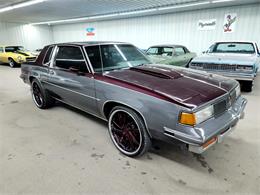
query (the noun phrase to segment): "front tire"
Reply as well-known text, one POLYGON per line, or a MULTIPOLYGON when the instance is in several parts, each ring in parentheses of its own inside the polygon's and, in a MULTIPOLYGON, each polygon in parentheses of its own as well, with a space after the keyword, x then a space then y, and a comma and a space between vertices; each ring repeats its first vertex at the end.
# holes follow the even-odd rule
POLYGON ((9 58, 8 61, 9 65, 11 68, 15 68, 18 64, 11 58, 9 58))
POLYGON ((34 78, 31 84, 32 97, 35 104, 38 108, 42 109, 46 109, 50 107, 54 104, 54 100, 48 93, 41 85, 39 81, 35 79, 34 78))
POLYGON ((108 127, 110 136, 114 144, 119 151, 125 155, 131 157, 135 157, 143 155, 144 153, 148 151, 151 145, 151 140, 147 132, 146 128, 142 119, 137 113, 130 109, 120 106, 118 106, 111 110, 109 117, 108 127))

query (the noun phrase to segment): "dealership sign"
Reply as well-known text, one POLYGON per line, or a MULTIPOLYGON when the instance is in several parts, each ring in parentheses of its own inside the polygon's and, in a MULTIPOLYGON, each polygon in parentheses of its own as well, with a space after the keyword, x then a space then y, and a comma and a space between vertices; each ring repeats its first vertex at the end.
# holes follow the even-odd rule
POLYGON ((198 23, 198 30, 212 30, 216 29, 217 20, 215 19, 211 19, 207 20, 199 20, 198 23))
POLYGON ((95 28, 91 27, 87 27, 89 28, 86 28, 87 34, 85 35, 90 36, 95 36, 95 28))

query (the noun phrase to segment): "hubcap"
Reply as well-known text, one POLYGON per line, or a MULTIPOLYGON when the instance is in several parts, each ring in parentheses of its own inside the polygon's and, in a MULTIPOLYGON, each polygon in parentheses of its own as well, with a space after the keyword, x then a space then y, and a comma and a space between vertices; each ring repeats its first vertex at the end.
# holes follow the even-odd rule
POLYGON ((41 107, 43 104, 43 97, 39 87, 38 84, 34 83, 33 83, 32 87, 33 99, 35 103, 38 107, 41 107))
POLYGON ((142 141, 142 138, 139 127, 133 116, 124 110, 117 110, 112 113, 110 118, 109 121, 109 129, 111 137, 117 148, 121 151, 129 155, 134 154, 140 149, 142 141))
POLYGON ((9 65, 12 67, 14 67, 14 63, 13 60, 9 60, 9 65))

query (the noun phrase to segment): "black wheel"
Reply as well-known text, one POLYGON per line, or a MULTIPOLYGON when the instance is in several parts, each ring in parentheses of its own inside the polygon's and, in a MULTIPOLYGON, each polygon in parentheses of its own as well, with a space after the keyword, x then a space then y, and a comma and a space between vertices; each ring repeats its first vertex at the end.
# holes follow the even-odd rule
POLYGON ((35 79, 34 79, 31 84, 32 96, 34 102, 37 107, 41 109, 46 109, 50 107, 54 104, 54 99, 48 94, 46 90, 43 89, 40 83, 40 82, 35 79))
POLYGON ((146 151, 148 151, 151 145, 151 141, 149 136, 147 133, 146 128, 142 119, 132 110, 124 107, 118 106, 113 109, 110 113, 108 127, 109 125, 109 133, 112 140, 114 144, 120 152, 130 157, 134 157, 143 155, 146 151))
POLYGON ((12 68, 16 67, 18 64, 11 58, 8 59, 9 62, 9 66, 12 68))
POLYGON ((243 81, 242 84, 242 91, 247 92, 251 92, 253 88, 253 81, 243 81))

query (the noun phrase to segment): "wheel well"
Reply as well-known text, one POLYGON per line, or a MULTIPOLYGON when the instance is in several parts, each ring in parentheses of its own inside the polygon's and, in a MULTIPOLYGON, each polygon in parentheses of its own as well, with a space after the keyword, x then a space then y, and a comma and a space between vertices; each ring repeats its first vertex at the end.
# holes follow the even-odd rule
POLYGON ((35 78, 36 77, 31 76, 30 75, 29 80, 31 84, 32 82, 35 78))
POLYGON ((104 105, 103 110, 104 115, 106 118, 107 120, 109 117, 109 115, 114 107, 119 106, 125 107, 134 111, 135 111, 136 114, 141 118, 144 123, 145 126, 147 130, 148 135, 151 137, 152 137, 147 126, 146 122, 144 118, 139 112, 132 108, 124 104, 116 102, 108 102, 104 105))

